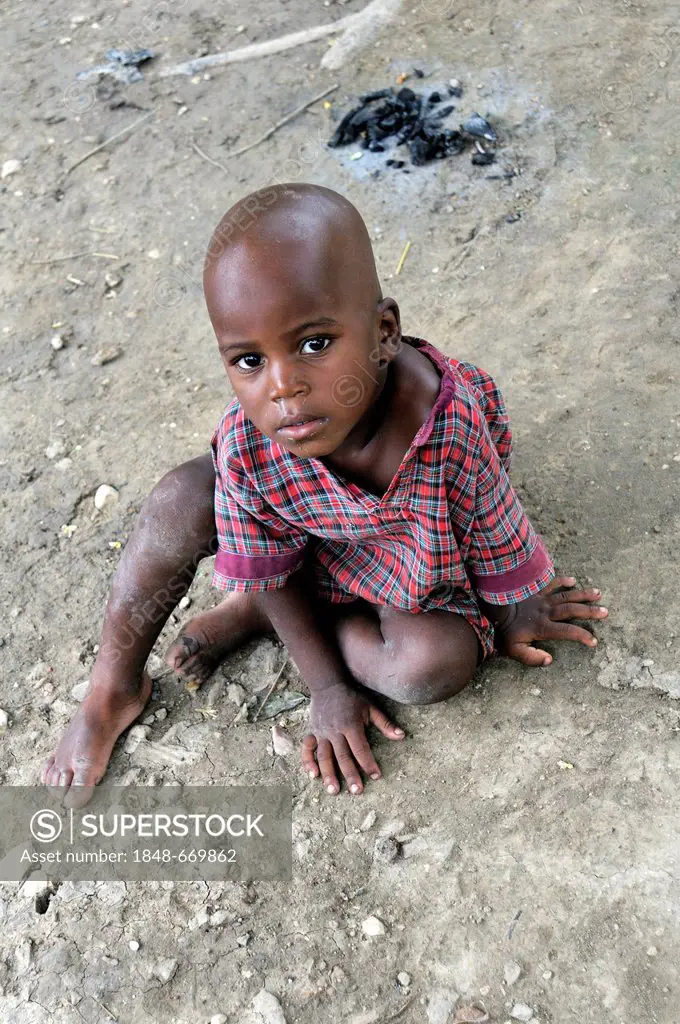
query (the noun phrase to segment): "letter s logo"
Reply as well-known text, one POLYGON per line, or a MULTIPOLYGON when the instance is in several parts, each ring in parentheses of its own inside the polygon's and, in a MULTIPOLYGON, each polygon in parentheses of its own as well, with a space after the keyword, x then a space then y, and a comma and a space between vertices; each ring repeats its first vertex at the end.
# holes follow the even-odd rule
POLYGON ((34 814, 30 821, 30 831, 34 838, 39 842, 50 843, 56 840, 61 833, 63 826, 62 820, 58 812, 48 809, 42 809, 34 814))

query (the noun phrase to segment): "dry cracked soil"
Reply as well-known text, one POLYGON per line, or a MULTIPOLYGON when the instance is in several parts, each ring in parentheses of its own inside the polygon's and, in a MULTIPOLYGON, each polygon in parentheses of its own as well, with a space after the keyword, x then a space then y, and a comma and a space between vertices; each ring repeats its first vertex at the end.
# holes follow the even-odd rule
MULTIPOLYGON (((360 798, 330 798, 271 747, 271 721, 248 722, 238 702, 271 683, 285 655, 273 641, 256 642, 228 659, 210 684, 192 695, 152 658, 154 720, 138 747, 117 745, 109 778, 114 784, 291 784, 294 794, 292 883, 104 882, 3 883, 0 893, 0 1017, 5 1024, 171 1024, 293 1022, 444 1024, 469 1019, 565 1024, 676 1024, 680 1017, 677 819, 680 805, 680 693, 676 556, 680 539, 680 360, 677 204, 679 78, 677 8, 662 2, 483 0, 410 0, 337 71, 320 67, 329 39, 192 77, 161 78, 157 69, 196 55, 270 39, 357 11, 364 1, 236 0, 207 7, 196 0, 49 3, 8 0, 3 8, 2 162, 17 161, 0 185, 2 572, 0 782, 31 785, 77 704, 70 691, 89 676, 109 583, 141 503, 163 471, 204 451, 229 396, 199 287, 203 249, 219 216, 240 194, 273 181, 310 180, 344 192, 369 224, 385 289, 401 303, 407 330, 492 371, 506 394, 516 438, 514 481, 562 570, 599 585, 611 612, 596 652, 562 645, 550 669, 532 671, 500 659, 482 667, 468 691, 442 707, 390 708, 409 734, 404 745, 375 741, 385 776, 360 798), (417 67, 426 73, 418 88, 460 79, 459 111, 487 114, 501 135, 496 165, 474 168, 468 154, 405 172, 325 146, 337 117, 361 92, 391 84, 417 67), (111 46, 146 46, 160 53, 137 83, 75 79, 111 46), (245 155, 230 156, 296 107, 337 81, 329 110, 318 102, 245 155), (149 120, 67 173, 71 163, 146 113, 149 120), (98 514, 92 496, 102 482, 118 490, 118 503, 98 514), (366 936, 361 925, 372 914, 384 923, 384 934, 366 936)), ((168 626, 157 652, 189 614, 216 601, 205 566, 191 594, 192 606, 168 626)), ((278 716, 297 744, 304 732, 305 707, 278 716)), ((295 690, 299 681, 289 665, 279 683, 295 690)))

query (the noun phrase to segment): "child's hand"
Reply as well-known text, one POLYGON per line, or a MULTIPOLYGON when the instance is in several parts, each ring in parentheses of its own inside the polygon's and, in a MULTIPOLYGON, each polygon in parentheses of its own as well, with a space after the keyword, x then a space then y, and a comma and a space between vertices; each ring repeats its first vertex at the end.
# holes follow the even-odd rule
POLYGON ((574 586, 577 582, 573 577, 555 578, 548 587, 535 596, 515 605, 508 606, 495 622, 499 649, 506 655, 530 666, 546 666, 552 663, 552 657, 544 650, 531 646, 533 642, 540 640, 571 640, 578 641, 589 647, 595 647, 598 641, 588 630, 565 621, 572 619, 605 619, 608 615, 608 609, 594 604, 600 597, 600 591, 593 588, 581 590, 564 590, 574 586))
POLYGON ((310 731, 303 741, 302 762, 310 777, 315 779, 320 773, 327 792, 337 794, 340 788, 336 764, 346 781, 350 792, 357 795, 364 791, 360 768, 373 779, 381 778, 380 768, 374 758, 365 734, 365 728, 371 722, 386 738, 394 740, 405 738, 404 731, 391 723, 385 714, 358 693, 339 682, 312 693, 309 725, 310 731))

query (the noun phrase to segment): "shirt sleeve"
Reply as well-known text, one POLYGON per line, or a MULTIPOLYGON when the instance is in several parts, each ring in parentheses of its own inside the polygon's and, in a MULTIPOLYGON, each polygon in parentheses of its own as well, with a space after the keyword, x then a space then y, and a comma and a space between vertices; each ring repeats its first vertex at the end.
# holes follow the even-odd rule
POLYGON ((473 387, 488 427, 491 438, 502 463, 507 472, 510 472, 512 453, 512 436, 509 418, 502 393, 492 376, 484 370, 470 363, 459 363, 458 365, 463 374, 473 387))
POLYGON ((466 561, 466 567, 474 588, 484 600, 491 604, 504 605, 518 603, 540 592, 554 576, 553 562, 542 541, 535 531, 508 477, 504 459, 497 448, 485 417, 480 417, 478 441, 478 471, 475 490, 474 515, 466 561))
POLYGON ((307 543, 308 535, 276 514, 249 481, 245 472, 231 461, 220 458, 218 446, 213 438, 213 460, 216 472, 215 495, 215 513, 218 541, 218 550, 215 561, 212 582, 218 589, 238 592, 275 590, 283 587, 291 574, 302 566, 304 549, 307 543))

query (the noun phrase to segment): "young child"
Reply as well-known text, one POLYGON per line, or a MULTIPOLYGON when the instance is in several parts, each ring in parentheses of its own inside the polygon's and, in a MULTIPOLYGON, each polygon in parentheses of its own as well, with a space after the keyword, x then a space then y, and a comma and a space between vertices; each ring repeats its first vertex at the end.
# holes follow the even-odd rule
POLYGON ((200 559, 216 552, 214 585, 230 593, 221 605, 193 620, 168 654, 169 665, 182 674, 205 681, 228 651, 257 633, 276 630, 312 694, 309 726, 301 757, 310 777, 320 776, 328 793, 338 793, 342 776, 352 794, 363 792, 362 775, 381 777, 364 730, 370 722, 392 741, 405 735, 373 702, 372 692, 409 705, 446 700, 467 685, 480 662, 497 650, 530 665, 548 665, 552 658, 532 642, 567 638, 595 647, 591 632, 566 620, 606 618, 597 589, 573 590, 574 578, 554 578, 553 564, 508 481, 511 435, 502 397, 488 373, 445 356, 423 340, 401 337, 397 302, 382 295, 367 230, 357 210, 342 196, 319 186, 292 184, 269 188, 240 200, 222 219, 210 244, 204 271, 205 297, 223 363, 235 394, 212 439, 212 457, 197 458, 170 472, 147 498, 114 580, 89 692, 43 772, 43 782, 66 791, 66 803, 83 803, 105 772, 116 738, 143 712, 152 687, 143 667, 162 626, 191 583, 200 559))

